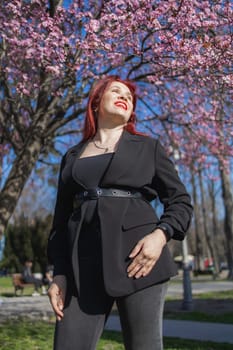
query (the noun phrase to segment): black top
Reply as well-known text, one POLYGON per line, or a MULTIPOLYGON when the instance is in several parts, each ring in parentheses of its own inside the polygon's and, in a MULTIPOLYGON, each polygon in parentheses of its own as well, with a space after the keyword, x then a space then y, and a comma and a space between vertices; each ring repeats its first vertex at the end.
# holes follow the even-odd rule
MULTIPOLYGON (((98 187, 101 180, 112 158, 114 153, 107 153, 99 155, 82 158, 78 158, 74 163, 72 171, 73 176, 84 185, 88 189, 94 188, 98 187)), ((78 248, 79 248, 79 257, 93 257, 100 252, 100 236, 96 226, 97 222, 96 218, 95 220, 97 200, 93 199, 88 202, 88 206, 85 215, 81 232, 80 232, 78 248)))
MULTIPOLYGON (((114 153, 107 153, 105 154, 81 158, 78 158, 74 163, 72 171, 73 176, 79 181, 88 189, 94 188, 98 187, 101 180, 112 158, 114 153)), ((84 220, 84 224, 89 224, 93 217, 96 207, 97 201, 93 199, 88 202, 88 206, 84 220)))
POLYGON ((78 180, 82 183, 89 189, 93 188, 98 187, 102 177, 104 174, 114 153, 106 153, 104 154, 87 157, 77 159, 74 164, 72 172, 78 180))

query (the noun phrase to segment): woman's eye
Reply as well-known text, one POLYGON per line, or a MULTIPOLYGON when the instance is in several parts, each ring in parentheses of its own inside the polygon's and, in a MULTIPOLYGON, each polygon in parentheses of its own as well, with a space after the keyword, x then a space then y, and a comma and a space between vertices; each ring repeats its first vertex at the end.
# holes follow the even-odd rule
MULTIPOLYGON (((113 89, 110 91, 118 94, 121 94, 121 91, 118 89, 113 89)), ((133 97, 130 95, 127 96, 128 101, 132 102, 133 101, 133 97)))

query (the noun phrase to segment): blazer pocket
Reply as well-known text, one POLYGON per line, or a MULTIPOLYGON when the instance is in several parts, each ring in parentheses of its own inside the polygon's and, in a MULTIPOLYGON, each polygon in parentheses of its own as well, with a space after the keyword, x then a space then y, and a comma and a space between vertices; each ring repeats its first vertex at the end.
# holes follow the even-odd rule
POLYGON ((155 212, 151 211, 148 210, 148 211, 137 212, 133 213, 126 213, 126 214, 123 221, 122 226, 123 231, 128 231, 126 230, 132 229, 137 227, 146 225, 151 224, 155 224, 159 221, 157 216, 156 216, 155 212))

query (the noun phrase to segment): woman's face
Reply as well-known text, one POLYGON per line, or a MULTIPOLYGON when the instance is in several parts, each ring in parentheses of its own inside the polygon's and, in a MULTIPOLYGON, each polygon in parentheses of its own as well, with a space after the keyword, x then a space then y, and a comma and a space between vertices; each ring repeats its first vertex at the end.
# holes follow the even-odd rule
POLYGON ((113 121, 114 123, 121 124, 125 125, 128 121, 133 111, 133 98, 132 94, 129 89, 126 85, 118 81, 114 81, 107 87, 102 97, 99 107, 98 114, 99 122, 104 120, 109 121, 113 121))

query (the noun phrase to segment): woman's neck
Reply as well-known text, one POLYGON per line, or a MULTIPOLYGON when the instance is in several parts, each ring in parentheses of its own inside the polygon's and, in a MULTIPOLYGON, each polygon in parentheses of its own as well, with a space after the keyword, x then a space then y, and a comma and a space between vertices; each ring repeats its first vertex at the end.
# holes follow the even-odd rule
POLYGON ((110 128, 99 128, 97 131, 96 135, 94 136, 94 140, 99 142, 101 144, 105 144, 109 142, 111 139, 111 141, 114 140, 117 142, 121 136, 123 132, 124 128, 123 126, 118 126, 120 127, 110 128))

